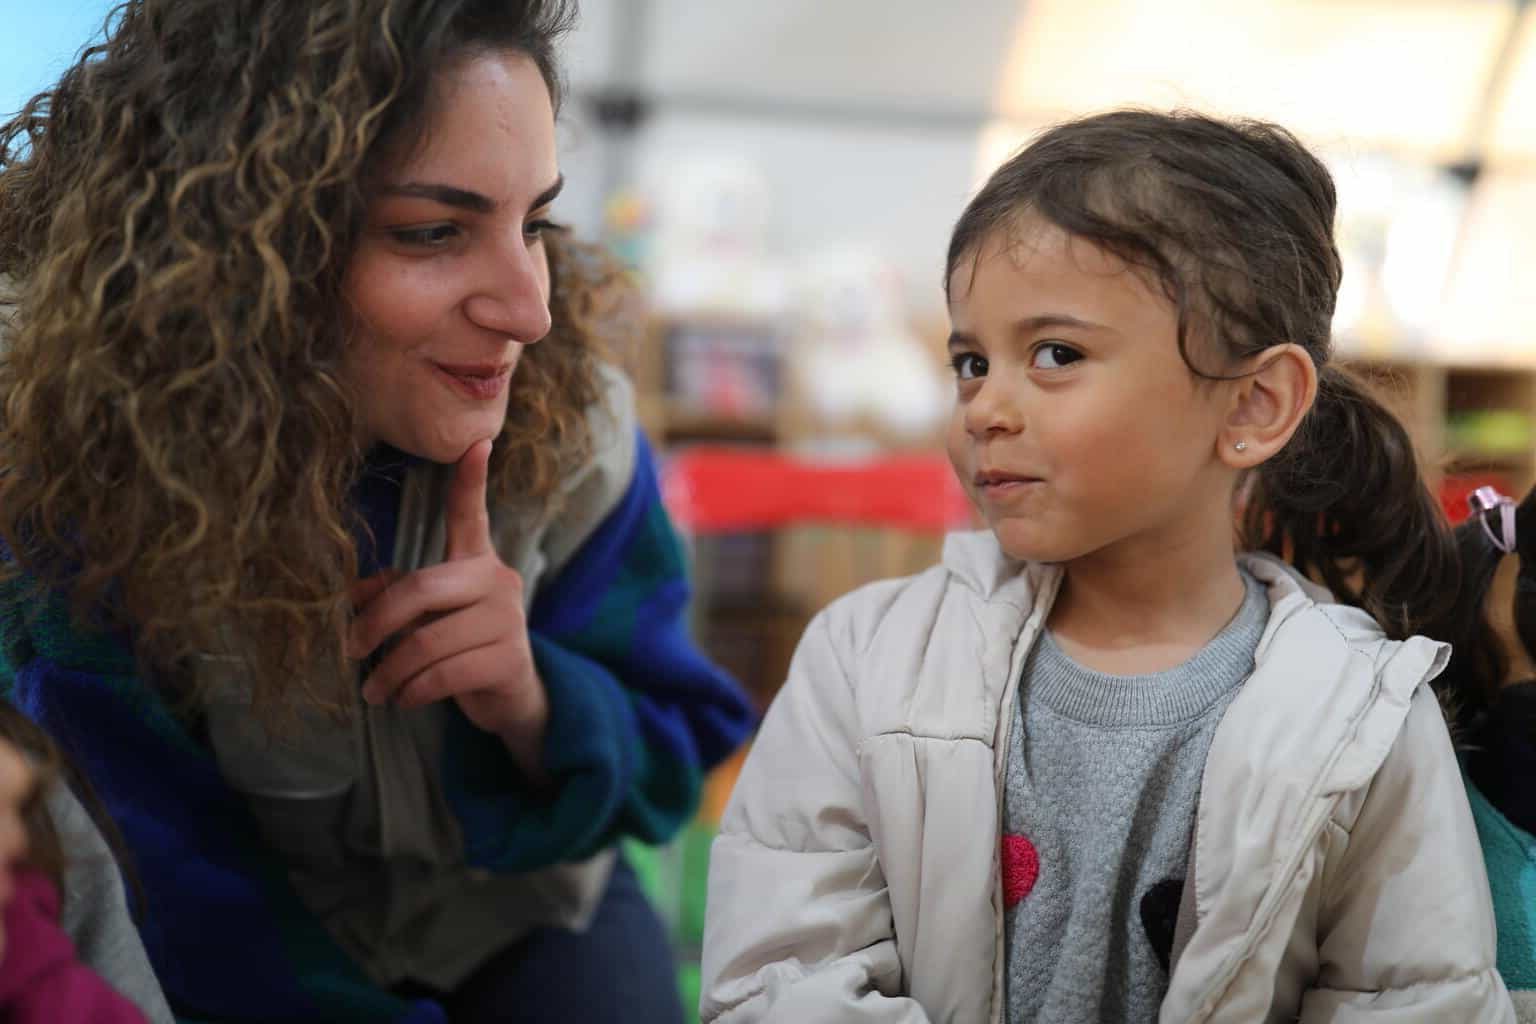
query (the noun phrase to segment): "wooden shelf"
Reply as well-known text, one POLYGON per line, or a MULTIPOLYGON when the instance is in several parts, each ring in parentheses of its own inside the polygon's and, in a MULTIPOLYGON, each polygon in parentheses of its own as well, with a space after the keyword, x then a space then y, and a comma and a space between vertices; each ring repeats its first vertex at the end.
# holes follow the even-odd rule
MULTIPOLYGON (((1536 444, 1529 450, 1485 449, 1455 443, 1449 438, 1448 421, 1453 416, 1490 411, 1509 411, 1536 419, 1536 366, 1365 358, 1345 360, 1347 364, 1371 384, 1408 427, 1433 486, 1448 476, 1476 477, 1485 474, 1501 477, 1518 501, 1536 484, 1536 444)), ((1516 564, 1511 558, 1501 565, 1490 592, 1487 611, 1512 658, 1511 680, 1530 678, 1534 669, 1514 634, 1511 614, 1516 564)))
MULTIPOLYGON (((879 576, 898 575, 931 564, 937 553, 907 539, 797 530, 764 538, 771 548, 752 576, 763 580, 764 594, 776 593, 786 600, 746 610, 729 602, 699 607, 697 622, 715 654, 746 678, 759 702, 766 703, 782 676, 794 643, 810 614, 850 587, 879 576)), ((1536 418, 1536 366, 1451 363, 1408 358, 1351 356, 1341 358, 1402 420, 1413 439, 1431 486, 1438 489, 1448 476, 1494 475, 1519 498, 1536 484, 1536 445, 1529 451, 1486 450, 1459 442, 1477 437, 1453 436, 1447 425, 1453 415, 1503 409, 1536 418)), ((899 443, 870 423, 825 424, 795 394, 795 373, 780 372, 780 404, 767 413, 734 417, 691 408, 667 394, 666 343, 672 332, 690 327, 705 331, 772 333, 773 325, 707 315, 681 325, 676 317, 657 320, 634 369, 643 423, 660 448, 704 442, 800 445, 811 439, 861 438, 874 448, 889 449, 899 443)), ((1521 655, 1508 619, 1513 592, 1513 559, 1498 575, 1490 600, 1489 612, 1515 658, 1516 678, 1528 677, 1532 669, 1521 655)), ((936 451, 943 443, 935 438, 915 443, 936 451)), ((708 594, 707 578, 700 591, 708 594)))
POLYGON ((734 416, 683 409, 673 409, 666 413, 662 434, 666 442, 706 441, 775 443, 779 438, 778 424, 774 417, 761 415, 734 416))
POLYGON ((1536 460, 1530 452, 1508 452, 1453 449, 1446 452, 1442 459, 1442 464, 1449 471, 1457 471, 1487 469, 1526 473, 1536 467, 1536 460))
POLYGON ((1448 435, 1448 420, 1455 415, 1503 409, 1536 419, 1536 367, 1420 362, 1395 358, 1353 358, 1344 360, 1406 424, 1430 476, 1446 471, 1495 470, 1512 474, 1511 484, 1523 490, 1536 484, 1536 446, 1527 451, 1502 449, 1484 450, 1454 443, 1448 435))

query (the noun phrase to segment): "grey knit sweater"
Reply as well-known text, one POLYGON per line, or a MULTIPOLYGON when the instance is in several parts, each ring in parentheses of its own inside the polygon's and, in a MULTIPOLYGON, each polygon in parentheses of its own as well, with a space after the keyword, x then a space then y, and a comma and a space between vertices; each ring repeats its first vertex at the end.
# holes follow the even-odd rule
POLYGON ((79 960, 97 972, 106 982, 139 1007, 150 1024, 174 1024, 174 1020, 152 968, 128 908, 122 876, 111 850, 83 807, 65 785, 59 783, 48 792, 47 805, 65 852, 66 866, 60 925, 74 943, 79 960))
POLYGON ((1190 661, 1169 671, 1143 676, 1112 676, 1087 670, 1069 659, 1046 633, 1026 662, 1009 749, 1005 797, 1004 877, 1007 956, 1007 1021, 1011 1024, 1102 1024, 1155 1021, 1167 984, 1166 962, 1186 864, 1203 769, 1215 726, 1254 664, 1254 654, 1268 617, 1268 602, 1260 584, 1244 572, 1246 598, 1231 622, 1190 661))

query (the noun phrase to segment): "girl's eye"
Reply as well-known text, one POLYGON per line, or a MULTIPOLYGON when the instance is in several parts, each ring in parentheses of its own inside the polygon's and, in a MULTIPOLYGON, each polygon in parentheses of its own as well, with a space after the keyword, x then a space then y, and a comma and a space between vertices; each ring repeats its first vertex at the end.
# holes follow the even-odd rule
POLYGON ((458 234, 458 228, 452 224, 439 224, 420 228, 396 229, 389 232, 396 241, 406 245, 427 248, 442 248, 458 234))
POLYGON ((1055 369, 1062 368, 1081 359, 1082 354, 1066 344, 1048 342, 1041 345, 1034 352, 1032 364, 1035 369, 1055 369))
POLYGON ((986 376, 988 364, 986 359, 973 353, 960 352, 953 355, 950 361, 958 379, 963 381, 975 379, 986 376))

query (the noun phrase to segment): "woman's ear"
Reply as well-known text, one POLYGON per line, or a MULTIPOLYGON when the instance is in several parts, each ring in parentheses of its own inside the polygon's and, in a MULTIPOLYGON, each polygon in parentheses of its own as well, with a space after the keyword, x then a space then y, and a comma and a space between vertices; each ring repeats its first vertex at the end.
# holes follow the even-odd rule
POLYGON ((1248 360, 1251 370, 1236 382, 1227 416, 1218 440, 1218 457, 1232 468, 1245 469, 1259 465, 1279 452, 1291 438, 1312 406, 1318 388, 1318 373, 1310 355, 1299 345, 1288 343, 1269 347, 1248 360))

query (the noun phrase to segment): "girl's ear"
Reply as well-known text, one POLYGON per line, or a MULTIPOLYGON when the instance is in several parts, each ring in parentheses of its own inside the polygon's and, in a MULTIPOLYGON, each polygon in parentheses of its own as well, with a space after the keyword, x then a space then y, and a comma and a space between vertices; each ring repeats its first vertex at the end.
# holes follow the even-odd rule
POLYGON ((1218 458, 1233 468, 1244 469, 1259 465, 1280 451, 1295 433, 1315 400, 1318 384, 1318 374, 1310 355, 1299 345, 1288 343, 1269 347, 1248 360, 1249 373, 1235 382, 1230 408, 1218 440, 1218 458))

